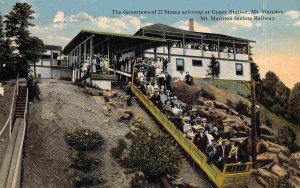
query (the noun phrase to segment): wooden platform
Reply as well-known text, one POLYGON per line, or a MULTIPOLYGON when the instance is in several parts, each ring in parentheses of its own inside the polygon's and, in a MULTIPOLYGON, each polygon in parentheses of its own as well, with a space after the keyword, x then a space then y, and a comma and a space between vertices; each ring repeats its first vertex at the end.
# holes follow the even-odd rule
POLYGON ((91 79, 94 80, 101 80, 114 81, 118 81, 118 75, 108 74, 92 74, 92 75, 91 79))

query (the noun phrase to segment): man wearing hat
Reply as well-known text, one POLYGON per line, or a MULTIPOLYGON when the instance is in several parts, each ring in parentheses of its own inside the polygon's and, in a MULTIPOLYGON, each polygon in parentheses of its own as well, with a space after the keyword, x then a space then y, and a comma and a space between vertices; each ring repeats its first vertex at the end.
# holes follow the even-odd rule
POLYGON ((193 141, 195 145, 196 145, 198 149, 202 151, 204 154, 206 151, 208 143, 208 139, 206 135, 204 133, 204 127, 202 126, 198 126, 197 129, 198 133, 195 136, 194 141, 193 141))
POLYGON ((160 101, 160 96, 159 91, 155 89, 154 92, 154 94, 150 99, 154 105, 157 105, 155 106, 159 107, 160 101))
POLYGON ((170 74, 167 73, 169 72, 165 72, 165 79, 166 89, 169 90, 171 89, 171 85, 172 77, 171 78, 170 74))
POLYGON ((186 74, 185 79, 184 79, 186 84, 191 85, 192 85, 192 78, 189 73, 190 72, 186 72, 186 74))
POLYGON ((220 156, 220 153, 217 151, 219 151, 217 146, 218 146, 217 140, 215 139, 211 140, 211 142, 212 144, 207 147, 207 149, 206 154, 208 158, 208 161, 206 162, 210 163, 212 162, 217 165, 217 162, 220 156))
POLYGON ((219 140, 221 136, 221 134, 219 132, 217 127, 213 127, 213 130, 211 134, 214 138, 214 139, 219 140))

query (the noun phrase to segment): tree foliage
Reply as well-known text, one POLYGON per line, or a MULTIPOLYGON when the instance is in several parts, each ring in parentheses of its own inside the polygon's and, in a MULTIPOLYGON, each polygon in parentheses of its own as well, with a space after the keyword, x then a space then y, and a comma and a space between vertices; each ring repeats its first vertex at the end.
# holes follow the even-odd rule
POLYGON ((212 56, 210 59, 210 64, 208 65, 207 76, 214 80, 214 79, 218 79, 219 77, 220 71, 220 67, 219 63, 213 55, 212 56))
POLYGON ((128 136, 131 141, 131 145, 128 149, 125 156, 121 157, 121 163, 127 167, 136 169, 143 172, 151 178, 156 178, 168 174, 178 174, 181 168, 182 160, 180 152, 177 145, 173 141, 169 136, 165 135, 160 135, 153 133, 143 125, 138 125, 137 129, 128 136))
POLYGON ((278 136, 276 140, 278 144, 283 145, 287 147, 288 147, 291 152, 294 152, 296 148, 296 142, 295 144, 296 138, 296 133, 288 126, 282 127, 284 128, 279 129, 278 136))
POLYGON ((285 85, 274 72, 270 71, 266 73, 266 76, 257 87, 256 92, 258 101, 264 105, 273 112, 286 118, 288 118, 288 113, 287 113, 289 97, 290 97, 290 89, 287 87, 285 85))
POLYGON ((299 124, 300 124, 300 82, 299 82, 295 84, 291 92, 291 94, 289 100, 289 112, 291 116, 291 120, 296 123, 299 124))
POLYGON ((26 3, 16 3, 13 8, 5 17, 6 18, 4 22, 6 26, 6 33, 7 41, 8 45, 12 48, 12 52, 14 53, 15 68, 20 75, 22 76, 26 75, 26 73, 29 67, 29 62, 36 62, 42 54, 43 50, 43 44, 42 40, 41 40, 36 37, 32 37, 29 30, 30 26, 31 27, 35 25, 31 22, 34 18, 34 11, 30 5, 26 3))

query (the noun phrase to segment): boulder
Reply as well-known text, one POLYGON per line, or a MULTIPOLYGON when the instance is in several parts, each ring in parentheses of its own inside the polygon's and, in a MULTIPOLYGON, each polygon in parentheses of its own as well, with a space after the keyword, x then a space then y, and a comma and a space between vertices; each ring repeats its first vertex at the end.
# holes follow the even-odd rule
POLYGON ((122 114, 120 118, 119 117, 119 121, 130 121, 132 119, 133 115, 133 114, 131 110, 122 110, 121 113, 122 114))
POLYGON ((276 140, 276 139, 275 135, 267 135, 261 134, 261 138, 267 141, 275 142, 276 140))
POLYGON ((258 155, 257 156, 257 161, 262 162, 269 163, 273 162, 278 163, 279 161, 277 155, 277 154, 269 152, 264 152, 266 153, 262 153, 258 155))
POLYGON ((261 140, 257 142, 256 145, 256 150, 258 154, 263 153, 267 151, 267 147, 265 143, 265 141, 261 140))
POLYGON ((238 112, 230 108, 229 110, 228 108, 228 113, 232 115, 238 116, 240 114, 238 112))
POLYGON ((217 101, 213 101, 214 106, 217 108, 224 109, 224 110, 228 110, 230 107, 227 105, 221 102, 217 101))
POLYGON ((284 163, 283 164, 284 168, 287 169, 287 170, 289 174, 289 176, 295 176, 300 177, 300 173, 299 169, 294 168, 297 166, 294 167, 289 165, 290 164, 284 163))
POLYGON ((295 152, 297 153, 292 153, 291 156, 291 158, 295 160, 300 161, 300 152, 295 152))
POLYGON ((283 177, 288 175, 287 171, 283 168, 277 164, 275 164, 271 169, 271 171, 278 175, 278 176, 283 177))
POLYGON ((300 178, 296 176, 291 176, 289 177, 292 182, 299 186, 300 184, 300 178))
POLYGON ((268 144, 268 148, 270 148, 270 152, 272 150, 275 152, 282 152, 287 155, 288 155, 289 157, 290 153, 289 149, 285 146, 280 145, 273 142, 267 141, 265 142, 268 144))
POLYGON ((260 127, 260 130, 261 134, 268 135, 274 135, 274 133, 273 129, 264 124, 263 123, 260 127))
POLYGON ((250 132, 252 130, 250 128, 243 124, 239 122, 232 122, 234 123, 226 124, 230 126, 236 131, 250 132))
POLYGON ((272 172, 266 169, 260 168, 258 168, 256 173, 260 176, 264 177, 265 179, 268 178, 277 178, 278 176, 272 172))
POLYGON ((265 187, 267 187, 268 186, 268 182, 262 177, 261 176, 257 176, 256 179, 258 183, 265 187))
POLYGON ((203 106, 214 107, 214 102, 212 101, 207 100, 203 99, 199 99, 198 102, 199 100, 199 104, 203 106))
POLYGON ((90 94, 88 95, 95 96, 102 96, 103 95, 103 91, 101 90, 99 90, 91 88, 86 87, 83 89, 83 93, 90 94))
POLYGON ((284 162, 291 166, 297 166, 297 162, 284 154, 281 152, 279 152, 278 157, 281 162, 284 162))

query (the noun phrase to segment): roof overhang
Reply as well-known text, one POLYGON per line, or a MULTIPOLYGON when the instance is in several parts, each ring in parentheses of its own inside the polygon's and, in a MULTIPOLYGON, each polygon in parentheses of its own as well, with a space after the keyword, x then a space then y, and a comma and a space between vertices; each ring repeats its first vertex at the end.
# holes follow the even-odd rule
POLYGON ((95 45, 103 43, 108 41, 109 39, 109 44, 110 52, 114 53, 117 52, 121 51, 124 49, 134 48, 138 46, 149 46, 149 48, 153 48, 170 44, 171 44, 175 41, 164 39, 151 37, 141 36, 137 36, 126 34, 114 33, 104 32, 89 30, 81 30, 65 47, 63 50, 63 54, 68 54, 79 45, 81 44, 88 39, 92 37, 93 37, 93 44, 95 45))

